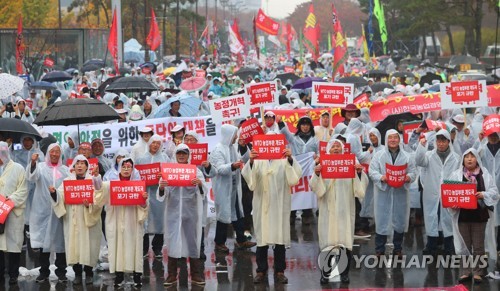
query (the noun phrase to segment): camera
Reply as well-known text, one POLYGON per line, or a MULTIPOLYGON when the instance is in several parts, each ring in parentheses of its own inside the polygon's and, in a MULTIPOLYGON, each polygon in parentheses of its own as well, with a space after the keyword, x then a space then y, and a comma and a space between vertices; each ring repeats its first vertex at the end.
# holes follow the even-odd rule
POLYGON ((11 113, 15 111, 13 106, 12 102, 8 102, 10 103, 6 104, 6 112, 7 112, 11 113))

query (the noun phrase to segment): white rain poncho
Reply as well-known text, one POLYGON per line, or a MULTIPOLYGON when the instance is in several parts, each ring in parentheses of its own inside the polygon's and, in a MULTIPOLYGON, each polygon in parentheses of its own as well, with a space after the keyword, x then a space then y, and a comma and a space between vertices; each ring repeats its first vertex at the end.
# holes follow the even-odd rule
POLYGON ((37 206, 32 208, 29 221, 30 229, 30 239, 32 248, 42 248, 44 252, 52 252, 61 253, 65 252, 64 243, 63 224, 62 219, 58 218, 54 212, 52 206, 52 199, 49 193, 49 185, 58 189, 64 180, 70 173, 68 168, 62 164, 62 153, 57 164, 53 165, 50 161, 50 151, 56 147, 60 148, 59 144, 53 143, 48 148, 44 163, 37 162, 35 169, 31 172, 31 162, 26 169, 26 176, 28 181, 35 182, 35 190, 32 203, 37 206))
MULTIPOLYGON (((496 182, 497 189, 500 189, 500 151, 499 149, 494 157, 486 143, 479 145, 478 153, 481 159, 482 166, 487 169, 492 176, 496 182)), ((495 206, 495 210, 496 226, 500 225, 500 202, 495 206)))
POLYGON ((227 224, 237 220, 237 215, 235 207, 237 200, 239 209, 242 210, 242 194, 240 168, 232 172, 231 164, 237 162, 239 158, 235 148, 232 143, 233 139, 237 134, 237 127, 231 125, 225 124, 221 126, 221 141, 215 147, 211 153, 209 160, 212 166, 215 170, 216 174, 212 179, 212 186, 215 196, 216 220, 227 224))
POLYGON ((290 246, 290 231, 291 193, 291 187, 297 185, 302 175, 302 168, 294 157, 291 165, 287 158, 276 160, 254 160, 253 165, 247 162, 242 171, 242 175, 247 183, 248 187, 253 193, 253 198, 252 202, 253 208, 253 223, 257 245, 260 247, 268 245, 281 245, 290 246))
POLYGON ((444 180, 448 180, 453 171, 459 168, 461 164, 460 156, 452 150, 451 137, 447 130, 441 129, 435 134, 443 136, 450 141, 450 151, 444 163, 444 165, 437 153, 437 148, 434 144, 434 150, 428 151, 428 143, 424 147, 419 142, 415 155, 416 166, 420 167, 420 176, 422 183, 423 193, 422 197, 426 236, 439 237, 439 231, 443 231, 444 238, 453 235, 451 215, 442 207, 441 198, 441 185, 444 180))
MULTIPOLYGON (((118 164, 117 159, 120 155, 123 159, 123 157, 129 157, 129 152, 125 149, 121 148, 115 153, 113 161, 113 166, 107 171, 102 179, 105 181, 119 180, 119 162, 118 164)), ((134 168, 132 174, 132 180, 139 180, 140 178, 140 174, 138 170, 134 168)))
MULTIPOLYGON (((495 183, 494 179, 488 171, 483 165, 480 157, 476 150, 471 148, 464 153, 460 162, 460 167, 451 174, 450 180, 462 182, 464 177, 463 168, 463 159, 468 153, 472 153, 476 158, 479 166, 482 172, 482 176, 485 188, 483 192, 484 197, 483 201, 486 206, 496 206, 500 198, 498 189, 495 183)), ((460 209, 447 208, 452 217, 453 225, 453 232, 455 251, 456 255, 464 255, 469 256, 471 253, 464 241, 460 233, 458 226, 459 221, 460 209)), ((485 228, 485 250, 488 254, 490 259, 496 261, 497 257, 495 226, 495 219, 493 211, 488 211, 490 219, 488 221, 485 228)))
POLYGON ((147 119, 151 119, 154 118, 153 114, 152 114, 158 107, 158 106, 153 96, 149 96, 151 97, 146 98, 142 107, 144 113, 144 117, 147 119), (145 104, 148 103, 151 105, 151 112, 148 114, 147 115, 144 109, 144 104, 145 104))
POLYGON ((16 253, 21 253, 23 242, 24 237, 23 233, 24 227, 24 220, 25 202, 28 196, 27 184, 25 179, 24 168, 19 164, 10 159, 10 150, 8 144, 5 142, 0 142, 0 159, 3 163, 0 167, 0 193, 5 197, 14 202, 14 206, 6 220, 5 225, 4 233, 0 235, 0 251, 16 253))
MULTIPOLYGON (((373 218, 374 216, 374 207, 373 203, 374 197, 374 192, 373 183, 371 179, 367 179, 369 180, 368 186, 366 188, 365 196, 362 202, 362 206, 360 212, 360 217, 373 218)), ((373 148, 372 156, 379 151, 384 150, 384 146, 380 143, 382 142, 381 135, 378 129, 374 127, 369 130, 369 134, 372 133, 377 136, 378 142, 377 147, 370 142, 373 148)), ((365 163, 369 165, 369 162, 365 163)))
POLYGON ((351 153, 355 154, 357 159, 362 163, 369 163, 371 155, 368 151, 363 151, 363 150, 360 138, 366 141, 365 132, 365 127, 363 123, 356 118, 352 118, 349 123, 346 130, 345 136, 346 138, 346 142, 350 144, 351 153))
MULTIPOLYGON (((44 161, 44 156, 42 152, 38 147, 38 143, 34 137, 29 135, 23 135, 20 140, 22 148, 13 152, 12 155, 14 162, 19 163, 24 169, 31 161, 31 156, 35 153, 39 155, 38 161, 40 162, 44 161), (24 147, 23 142, 26 138, 33 139, 33 146, 29 150, 24 147)), ((29 223, 29 216, 31 212, 32 201, 35 189, 35 182, 27 182, 28 192, 28 196, 26 202, 26 208, 24 214, 25 224, 28 225, 29 223)))
MULTIPOLYGON (((140 206, 113 206, 109 204, 110 186, 110 182, 103 182, 97 181, 95 185, 96 192, 101 190, 106 209, 105 230, 108 246, 108 251, 109 269, 110 273, 121 272, 125 272, 130 273, 134 272, 143 273, 143 247, 144 225, 147 218, 148 208, 140 206)), ((118 169, 122 169, 122 164, 126 161, 134 161, 129 157, 125 157, 120 161, 118 169)), ((134 177, 133 174, 129 180, 140 180, 140 177, 134 177)), ((119 178, 114 180, 121 180, 119 178)))
POLYGON ((289 146, 292 150, 292 154, 295 156, 306 153, 310 152, 319 153, 319 144, 317 140, 314 135, 314 128, 312 124, 312 120, 306 116, 302 116, 299 120, 297 124, 297 134, 292 134, 289 130, 287 124, 282 128, 280 132, 284 134, 289 144, 289 146), (299 135, 300 125, 305 122, 310 123, 311 126, 310 131, 311 135, 306 143, 299 135))
MULTIPOLYGON (((392 235, 394 231, 400 233, 406 232, 408 227, 410 208, 410 197, 409 192, 410 184, 416 180, 416 168, 414 159, 411 155, 404 151, 400 143, 399 148, 399 152, 394 163, 392 161, 392 156, 387 146, 383 150, 376 153, 371 160, 369 168, 369 175, 374 184, 374 213, 376 229, 376 233, 382 235, 392 235), (381 181, 381 177, 386 175, 386 164, 397 165, 407 165, 407 175, 410 177, 411 183, 405 183, 403 187, 399 188, 390 187, 387 183, 381 181)), ((385 143, 387 145, 388 136, 392 134, 399 134, 396 130, 391 129, 386 132, 385 143)))
MULTIPOLYGON (((147 190, 149 199, 149 213, 147 223, 147 233, 152 234, 162 234, 164 227, 164 216, 165 202, 157 200, 156 194, 158 190, 158 185, 154 185, 150 186, 147 186, 147 190)), ((166 163, 170 160, 166 154, 162 152, 163 142, 163 138, 160 136, 155 134, 149 139, 148 144, 148 151, 143 155, 137 159, 136 164, 140 165, 156 163, 166 163), (160 146, 158 150, 155 154, 152 154, 149 149, 149 148, 154 141, 160 142, 160 146)))
MULTIPOLYGON (((93 202, 88 208, 84 205, 79 205, 65 204, 64 186, 61 184, 57 191, 56 201, 52 201, 54 210, 57 216, 63 218, 65 247, 66 253, 66 261, 68 265, 79 264, 94 267, 98 262, 102 232, 102 228, 101 215, 103 202, 102 191, 94 191, 93 202)), ((88 170, 89 161, 82 155, 77 155, 72 162, 71 169, 73 169, 78 161, 85 161, 87 164, 87 170, 85 174, 85 179, 93 179, 88 170)), ((71 173, 65 180, 77 180, 75 173, 71 173)))
MULTIPOLYGON (((104 156, 104 151, 101 155, 97 156, 93 154, 91 156, 97 158, 102 167, 104 172, 108 171, 112 166, 113 162, 111 160, 104 156)), ((105 146, 102 140, 100 139, 95 139, 93 140, 92 141, 91 146, 95 144, 96 143, 100 143, 104 149, 105 152, 105 146)))
POLYGON ((78 153, 78 149, 80 144, 80 140, 78 135, 78 131, 74 131, 69 134, 67 138, 71 138, 74 144, 74 147, 72 148, 67 144, 64 145, 63 155, 64 160, 65 164, 68 159, 73 159, 78 153))
MULTIPOLYGON (((354 237, 355 218, 356 214, 355 198, 363 199, 368 182, 368 176, 362 171, 361 176, 357 176, 351 179, 324 179, 320 176, 313 174, 310 183, 311 189, 317 195, 319 212, 318 223, 318 233, 319 245, 321 250, 329 246, 343 244, 347 249, 352 250, 354 237)), ((341 143, 343 153, 344 145, 340 140, 334 139, 327 144, 327 153, 335 142, 341 143)))
MULTIPOLYGON (((195 186, 179 187, 169 186, 165 187, 163 196, 159 196, 159 190, 155 195, 157 200, 166 204, 165 211, 165 217, 164 240, 167 247, 169 257, 178 258, 186 257, 196 258, 200 258, 200 249, 202 234, 203 206, 203 199, 209 190, 205 182, 203 174, 198 168, 196 177, 202 181, 202 187, 195 186)), ((175 153, 185 150, 189 150, 188 146, 184 144, 179 144, 176 148, 175 153)))

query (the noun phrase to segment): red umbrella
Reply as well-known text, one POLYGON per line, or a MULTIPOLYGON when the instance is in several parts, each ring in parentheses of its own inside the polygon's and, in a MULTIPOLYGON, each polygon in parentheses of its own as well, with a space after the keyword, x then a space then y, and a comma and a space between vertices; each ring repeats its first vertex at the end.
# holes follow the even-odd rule
POLYGON ((183 80, 179 87, 183 90, 188 91, 197 91, 203 88, 207 84, 207 80, 205 78, 201 77, 193 77, 183 80))

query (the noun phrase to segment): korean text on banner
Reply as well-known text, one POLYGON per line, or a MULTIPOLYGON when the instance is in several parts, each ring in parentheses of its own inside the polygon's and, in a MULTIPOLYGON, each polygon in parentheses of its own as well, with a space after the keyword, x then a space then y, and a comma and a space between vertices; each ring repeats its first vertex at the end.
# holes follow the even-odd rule
POLYGON ((415 114, 432 111, 441 110, 441 102, 440 93, 434 93, 432 94, 423 94, 412 96, 397 96, 391 97, 390 95, 387 99, 378 101, 371 102, 366 106, 370 108, 370 118, 372 122, 381 121, 390 115, 408 112, 415 114))
POLYGON ((491 115, 485 118, 483 122, 483 132, 485 136, 488 136, 494 133, 500 133, 500 115, 498 114, 494 114, 496 115, 491 115))
POLYGON ((313 82, 312 85, 311 101, 311 105, 315 106, 319 105, 326 106, 343 107, 349 103, 353 103, 354 85, 345 83, 335 83, 313 82))
POLYGON ((269 82, 262 82, 251 84, 245 84, 245 90, 250 99, 250 108, 253 108, 263 106, 273 106, 278 98, 277 87, 277 81, 271 81, 269 82))
POLYGON ((113 206, 120 206, 145 205, 147 200, 142 196, 146 191, 146 186, 144 181, 110 181, 110 204, 113 206))
POLYGON ((396 165, 386 164, 386 175, 387 183, 390 187, 397 188, 401 188, 405 183, 406 176, 407 164, 398 166, 396 165))
POLYGON ((258 153, 258 157, 255 159, 267 160, 280 159, 284 158, 283 152, 286 148, 286 140, 284 134, 278 134, 276 135, 260 135, 254 136, 253 143, 253 149, 258 153))
POLYGON ((477 207, 476 188, 476 184, 468 183, 459 183, 455 184, 441 184, 441 193, 442 203, 444 208, 448 208, 456 206, 460 208, 467 209, 476 209, 477 207))
POLYGON ((162 163, 161 166, 162 175, 162 179, 167 181, 168 186, 179 187, 193 186, 191 181, 196 178, 197 170, 196 165, 186 164, 166 163, 162 163))
POLYGON ((190 164, 195 165, 201 165, 203 162, 208 160, 208 144, 204 143, 200 143, 196 144, 187 144, 190 150, 190 164))
POLYGON ((475 107, 483 107, 488 106, 488 99, 485 80, 471 80, 469 81, 465 81, 446 83, 440 84, 441 100, 441 108, 445 109, 470 108, 475 107))
POLYGON ((320 156, 321 170, 321 174, 322 178, 327 179, 332 179, 355 178, 355 167, 354 169, 355 161, 355 154, 325 154, 320 156))
POLYGON ((0 193, 0 224, 4 224, 9 214, 13 209, 15 205, 14 206, 14 201, 10 200, 6 200, 6 198, 2 195, 0 193))
POLYGON ((94 202, 94 190, 93 181, 90 179, 86 179, 84 180, 67 180, 63 181, 64 193, 64 200, 65 204, 80 205, 84 204, 84 200, 91 204, 94 202))
POLYGON ((299 180, 298 184, 292 187, 292 210, 308 209, 317 208, 317 197, 315 193, 310 190, 309 182, 314 174, 314 168, 315 164, 313 156, 315 154, 311 152, 305 154, 297 155, 295 158, 300 165, 302 169, 302 176, 299 180))
POLYGON ((258 118, 253 118, 249 119, 244 122, 243 123, 240 128, 240 136, 239 138, 244 140, 247 144, 248 143, 252 142, 254 136, 264 134, 264 132, 257 119, 258 118))
POLYGON ((228 96, 228 97, 212 100, 211 99, 209 104, 212 117, 215 123, 221 123, 227 121, 238 119, 243 119, 250 116, 250 106, 249 96, 245 94, 239 94, 241 95, 228 96))
POLYGON ((404 130, 403 136, 403 140, 404 144, 408 144, 408 142, 414 130, 420 127, 421 123, 422 122, 419 121, 415 122, 407 122, 403 123, 403 132, 404 130))
POLYGON ((158 175, 160 172, 160 163, 152 163, 154 164, 150 164, 136 165, 134 166, 139 172, 142 181, 145 181, 146 186, 149 186, 158 185, 159 181, 159 179, 158 175))

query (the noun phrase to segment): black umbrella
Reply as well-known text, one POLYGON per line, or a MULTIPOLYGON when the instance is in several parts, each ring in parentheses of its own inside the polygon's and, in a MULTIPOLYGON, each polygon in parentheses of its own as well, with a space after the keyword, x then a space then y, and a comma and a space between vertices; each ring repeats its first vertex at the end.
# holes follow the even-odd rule
POLYGON ((66 126, 71 125, 78 125, 78 132, 79 130, 79 125, 87 123, 96 123, 119 119, 119 116, 115 110, 101 101, 89 98, 79 98, 75 99, 69 99, 61 102, 57 102, 49 106, 40 113, 35 120, 34 123, 40 126, 45 125, 62 125, 66 126))
POLYGON ((155 91, 159 90, 158 86, 145 78, 141 77, 122 77, 114 82, 105 89, 106 92, 122 93, 129 92, 148 92, 155 91))
POLYGON ((200 67, 204 66, 209 67, 211 63, 212 62, 207 61, 203 61, 198 63, 198 67, 202 68, 200 67))
POLYGON ((51 82, 57 82, 71 80, 72 78, 72 76, 68 73, 64 71, 53 71, 48 73, 43 77, 42 81, 51 82))
POLYGON ((92 60, 87 60, 83 65, 83 66, 92 65, 96 65, 100 67, 104 67, 105 66, 105 62, 103 60, 99 59, 90 59, 92 60))
POLYGON ((104 96, 105 92, 105 90, 109 85, 115 81, 120 78, 122 78, 122 76, 114 76, 116 77, 109 78, 105 81, 98 87, 98 91, 100 96, 104 96))
POLYGON ((391 76, 396 77, 413 78, 415 77, 413 73, 409 72, 396 72, 391 76))
POLYGON ((420 78, 419 84, 422 86, 426 83, 430 85, 431 85, 433 80, 439 80, 440 82, 444 82, 443 81, 441 77, 441 76, 431 73, 428 72, 428 73, 420 78))
POLYGON ((83 66, 81 70, 83 73, 93 71, 99 70, 102 66, 101 66, 94 64, 89 64, 84 66, 83 66))
POLYGON ((348 77, 340 78, 338 81, 338 83, 351 83, 355 85, 355 87, 360 87, 368 85, 368 82, 362 77, 354 76, 350 76, 348 77))
POLYGON ((49 82, 43 81, 37 81, 39 82, 34 82, 30 83, 30 89, 47 90, 53 90, 58 88, 53 84, 49 82))
POLYGON ((78 70, 75 68, 69 68, 65 70, 67 73, 72 74, 76 71, 78 70))
POLYGON ((366 71, 365 76, 370 77, 386 77, 390 75, 386 72, 382 70, 371 70, 367 72, 366 71))
POLYGON ((231 62, 231 58, 227 56, 224 56, 219 59, 219 63, 224 64, 230 63, 231 62))
POLYGON ((42 138, 36 129, 32 125, 25 121, 15 118, 0 118, 0 134, 5 137, 9 137, 13 139, 17 144, 20 140, 23 135, 30 135, 34 136, 36 140, 41 140, 42 138))
POLYGON ((406 113, 391 115, 388 116, 377 125, 376 127, 379 131, 381 135, 382 139, 381 143, 384 145, 385 143, 385 135, 387 131, 391 129, 395 129, 397 130, 396 126, 397 126, 398 121, 407 122, 412 121, 421 120, 419 117, 411 113, 406 112, 406 113))
POLYGON ((300 79, 301 78, 293 73, 285 73, 283 74, 279 74, 275 77, 281 80, 282 84, 286 84, 287 81, 290 80, 292 81, 292 84, 296 82, 296 81, 300 79))
POLYGON ((378 82, 373 84, 369 87, 372 89, 372 93, 375 93, 380 92, 387 88, 394 89, 394 88, 391 84, 383 82, 378 82))
POLYGON ((249 77, 248 76, 252 77, 252 80, 254 76, 259 74, 259 72, 254 68, 245 67, 238 70, 238 71, 233 74, 234 75, 240 77, 240 79, 245 80, 249 77))
POLYGON ((148 68, 153 74, 156 73, 157 69, 157 67, 154 63, 150 62, 146 62, 140 65, 140 67, 141 69, 148 68))

